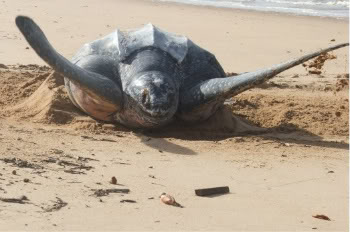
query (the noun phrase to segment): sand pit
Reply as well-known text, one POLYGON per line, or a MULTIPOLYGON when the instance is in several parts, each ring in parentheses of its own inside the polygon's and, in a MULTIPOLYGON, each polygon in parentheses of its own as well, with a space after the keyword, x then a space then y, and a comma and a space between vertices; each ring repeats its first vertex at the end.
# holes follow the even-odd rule
MULTIPOLYGON (((294 132, 305 135, 348 136, 348 86, 343 84, 340 88, 339 83, 348 81, 346 75, 333 77, 323 77, 317 75, 303 77, 293 76, 297 84, 293 84, 288 76, 282 76, 256 89, 247 92, 226 101, 225 105, 211 118, 207 122, 190 125, 177 120, 166 128, 152 130, 155 135, 159 133, 163 136, 173 136, 186 134, 190 136, 204 135, 212 137, 228 136, 260 133, 281 132, 294 132)), ((91 129, 95 130, 102 127, 105 123, 101 121, 96 121, 79 110, 71 103, 65 89, 62 76, 54 72, 46 66, 29 65, 29 66, 22 65, 20 66, 10 66, 0 69, 2 92, 4 93, 0 99, 0 104, 3 105, 0 115, 18 120, 23 120, 31 122, 60 125, 66 128, 83 129, 91 129)), ((117 124, 111 128, 115 130, 129 131, 122 126, 117 124)))

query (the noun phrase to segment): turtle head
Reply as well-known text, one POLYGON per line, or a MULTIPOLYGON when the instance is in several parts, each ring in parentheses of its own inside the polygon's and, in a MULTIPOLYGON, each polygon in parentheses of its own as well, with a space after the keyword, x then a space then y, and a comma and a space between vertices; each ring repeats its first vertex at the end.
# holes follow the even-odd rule
POLYGON ((148 71, 137 74, 133 80, 128 86, 125 91, 127 95, 131 98, 137 109, 142 115, 142 119, 149 123, 159 123, 161 124, 170 121, 177 110, 179 97, 178 94, 178 89, 173 80, 169 75, 163 72, 155 71, 148 71))

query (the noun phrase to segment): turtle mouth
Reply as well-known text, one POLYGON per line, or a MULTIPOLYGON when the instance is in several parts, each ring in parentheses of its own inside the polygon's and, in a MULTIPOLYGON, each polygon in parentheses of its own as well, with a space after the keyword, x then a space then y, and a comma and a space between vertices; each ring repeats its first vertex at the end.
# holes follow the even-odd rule
POLYGON ((162 109, 162 107, 152 107, 152 110, 148 109, 146 109, 143 107, 142 107, 143 108, 142 110, 147 117, 151 119, 153 119, 157 121, 164 119, 165 120, 169 118, 169 116, 171 116, 174 114, 167 109, 162 109))
POLYGON ((175 113, 176 109, 177 108, 173 106, 178 104, 175 98, 174 94, 169 94, 165 95, 154 95, 151 97, 148 93, 146 97, 142 95, 140 107, 141 109, 147 117, 151 118, 158 121, 163 119, 165 120, 170 117, 175 113))
POLYGON ((166 104, 159 102, 147 105, 139 105, 139 110, 141 110, 143 115, 144 120, 150 122, 148 123, 157 124, 163 124, 171 120, 176 112, 177 108, 173 106, 177 105, 177 101, 174 101, 173 104, 167 103, 166 104))

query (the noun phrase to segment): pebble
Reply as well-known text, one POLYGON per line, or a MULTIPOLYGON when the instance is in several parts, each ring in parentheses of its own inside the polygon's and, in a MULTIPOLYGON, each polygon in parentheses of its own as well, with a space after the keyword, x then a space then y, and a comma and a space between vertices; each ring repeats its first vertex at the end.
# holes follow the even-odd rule
POLYGON ((117 184, 117 180, 115 176, 114 175, 111 179, 111 182, 109 183, 116 185, 117 184))

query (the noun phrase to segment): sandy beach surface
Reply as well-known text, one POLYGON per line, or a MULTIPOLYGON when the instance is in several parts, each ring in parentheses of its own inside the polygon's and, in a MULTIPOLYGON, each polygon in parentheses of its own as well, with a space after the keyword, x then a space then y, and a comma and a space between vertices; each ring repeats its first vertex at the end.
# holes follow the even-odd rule
POLYGON ((172 230, 191 231, 195 230, 258 231, 348 231, 349 219, 349 164, 348 155, 349 101, 348 48, 337 50, 318 60, 325 64, 317 74, 311 74, 313 61, 284 72, 265 84, 228 100, 218 113, 204 123, 190 126, 177 122, 162 129, 142 133, 95 120, 77 110, 68 99, 61 77, 52 72, 29 46, 14 24, 15 15, 30 15, 41 27, 55 48, 68 59, 84 44, 118 29, 124 30, 138 28, 150 22, 165 30, 184 35, 214 54, 227 72, 246 72, 273 65, 335 44, 349 41, 348 21, 344 20, 245 11, 132 0, 78 0, 74 1, 62 0, 5 0, 0 2, 0 219, 0 231, 29 230, 35 231, 70 230, 88 231, 125 230, 172 230), (195 195, 195 189, 226 186, 230 188, 229 194, 200 197, 195 195), (164 205, 158 198, 162 192, 172 195, 184 208, 164 205), (117 184, 110 183, 113 176, 117 179, 117 184))

